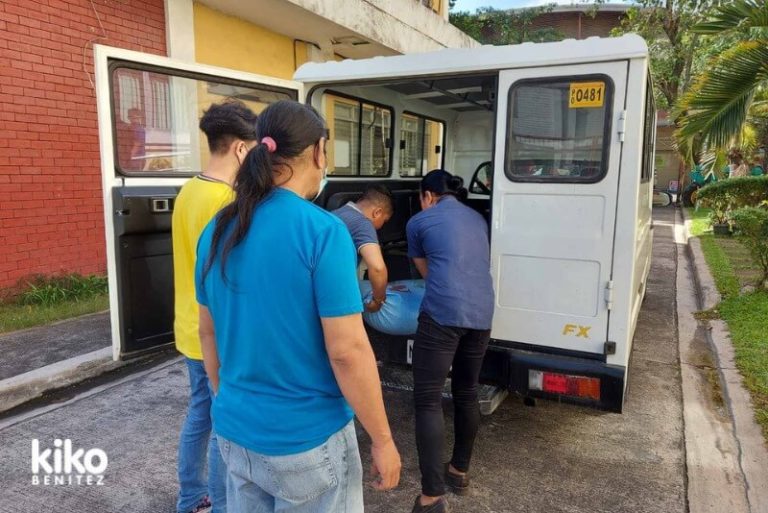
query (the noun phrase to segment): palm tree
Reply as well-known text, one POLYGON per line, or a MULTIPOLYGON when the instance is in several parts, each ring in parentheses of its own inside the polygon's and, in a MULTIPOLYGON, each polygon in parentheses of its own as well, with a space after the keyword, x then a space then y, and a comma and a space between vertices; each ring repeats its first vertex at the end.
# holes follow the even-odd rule
POLYGON ((695 26, 693 30, 697 33, 722 37, 737 35, 741 36, 736 44, 715 58, 709 67, 697 76, 692 87, 679 100, 675 108, 678 119, 677 142, 682 150, 690 152, 697 147, 711 150, 722 150, 733 144, 740 145, 748 142, 743 138, 760 127, 759 120, 765 116, 765 100, 768 89, 768 2, 764 0, 732 0, 716 8, 709 20, 695 26))

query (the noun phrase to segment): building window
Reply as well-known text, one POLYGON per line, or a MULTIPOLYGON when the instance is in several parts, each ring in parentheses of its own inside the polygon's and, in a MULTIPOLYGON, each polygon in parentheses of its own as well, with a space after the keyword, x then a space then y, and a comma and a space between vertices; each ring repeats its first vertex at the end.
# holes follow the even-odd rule
POLYGON ((600 76, 561 78, 517 82, 510 88, 505 172, 509 178, 515 181, 548 182, 598 182, 607 174, 613 86, 608 76, 600 76))
POLYGON ((400 141, 400 177, 411 177, 422 176, 430 170, 442 167, 443 161, 445 130, 445 124, 441 121, 428 118, 416 114, 405 112, 401 118, 400 141))
POLYGON ((349 97, 326 93, 324 99, 325 116, 328 121, 330 136, 328 148, 328 174, 334 176, 359 176, 374 177, 389 176, 391 169, 391 152, 392 108, 349 97))

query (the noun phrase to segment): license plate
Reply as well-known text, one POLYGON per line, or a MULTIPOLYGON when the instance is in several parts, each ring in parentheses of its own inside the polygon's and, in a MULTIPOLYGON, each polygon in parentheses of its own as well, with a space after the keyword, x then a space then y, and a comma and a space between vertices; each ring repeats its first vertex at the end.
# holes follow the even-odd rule
POLYGON ((569 108, 597 108, 604 106, 605 94, 605 82, 580 82, 580 83, 570 83, 569 108))

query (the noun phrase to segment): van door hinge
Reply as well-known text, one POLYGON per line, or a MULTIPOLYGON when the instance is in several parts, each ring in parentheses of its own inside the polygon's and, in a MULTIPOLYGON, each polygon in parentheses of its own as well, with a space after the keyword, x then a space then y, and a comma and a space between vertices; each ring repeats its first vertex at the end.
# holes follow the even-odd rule
POLYGON ((605 290, 605 301, 607 310, 611 310, 613 305, 613 280, 609 280, 606 285, 605 290))
POLYGON ((624 141, 626 122, 626 110, 623 110, 620 114, 618 124, 618 140, 623 143, 624 141))

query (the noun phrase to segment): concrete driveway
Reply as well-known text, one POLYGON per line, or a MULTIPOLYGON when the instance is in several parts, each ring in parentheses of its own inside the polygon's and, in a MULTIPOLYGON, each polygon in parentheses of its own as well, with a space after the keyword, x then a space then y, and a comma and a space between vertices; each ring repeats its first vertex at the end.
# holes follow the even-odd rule
MULTIPOLYGON (((637 330, 631 366, 628 397, 624 415, 612 414, 539 400, 536 407, 525 407, 519 398, 508 398, 495 414, 482 420, 473 467, 474 491, 470 498, 451 498, 454 512, 686 512, 686 475, 680 365, 678 355, 675 303, 676 249, 672 235, 673 209, 656 211, 657 219, 665 222, 655 229, 654 261, 646 300, 637 330)), ((3 498, 0 510, 21 513, 51 511, 158 513, 174 511, 176 443, 186 403, 186 375, 180 362, 174 361, 85 392, 66 401, 10 419, 0 420, 0 488, 3 498), (32 486, 30 469, 31 441, 34 437, 51 446, 54 438, 70 438, 76 447, 104 449, 110 459, 103 486, 32 486)), ((367 512, 409 512, 419 481, 413 436, 413 414, 409 393, 389 390, 384 397, 405 464, 400 489, 386 493, 366 492, 367 512)), ((362 448, 367 465, 367 436, 361 435, 362 448)))

